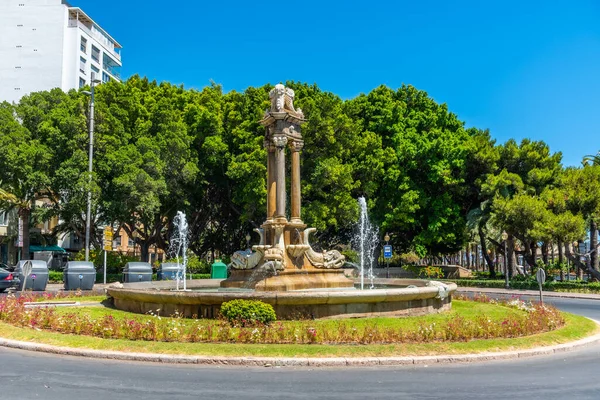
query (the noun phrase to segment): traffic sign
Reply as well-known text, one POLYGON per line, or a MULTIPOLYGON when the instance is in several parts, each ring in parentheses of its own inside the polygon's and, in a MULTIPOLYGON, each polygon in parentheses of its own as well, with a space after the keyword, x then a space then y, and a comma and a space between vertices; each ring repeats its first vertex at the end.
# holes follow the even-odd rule
POLYGON ((104 229, 104 250, 108 251, 112 251, 112 247, 113 231, 111 226, 106 226, 104 229))
POLYGON ((543 285, 545 281, 546 277, 545 271, 541 268, 539 268, 536 274, 536 279, 539 285, 543 285))
POLYGON ((392 258, 392 246, 390 245, 385 245, 383 246, 384 252, 384 258, 388 259, 391 258, 392 258))
POLYGON ((539 286, 540 302, 543 303, 543 291, 542 293, 543 285, 544 283, 546 278, 546 274, 544 270, 541 268, 539 268, 536 274, 536 279, 538 283, 539 286))

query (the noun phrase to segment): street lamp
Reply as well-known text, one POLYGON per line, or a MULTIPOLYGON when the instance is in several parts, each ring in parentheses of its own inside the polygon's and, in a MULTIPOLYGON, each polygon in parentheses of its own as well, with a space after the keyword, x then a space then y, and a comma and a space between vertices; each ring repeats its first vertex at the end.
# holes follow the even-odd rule
POLYGON ((508 289, 510 288, 509 281, 508 267, 507 256, 507 244, 508 234, 504 230, 502 233, 502 238, 504 242, 504 254, 505 274, 505 288, 508 289))
POLYGON ((247 245, 247 249, 250 249, 249 242, 251 238, 251 236, 248 232, 245 237, 247 245))
MULTIPOLYGON (((386 259, 387 263, 386 272, 386 278, 390 278, 389 267, 389 259, 386 259)), ((387 246, 389 243, 390 237, 388 233, 386 233, 384 237, 384 239, 387 246)))
POLYGON ((95 84, 102 82, 95 78, 94 72, 91 72, 91 79, 90 83, 91 91, 84 91, 83 93, 90 96, 91 100, 90 102, 89 125, 89 155, 88 164, 89 184, 87 196, 86 232, 85 241, 85 261, 89 261, 90 236, 91 226, 91 200, 92 196, 91 189, 92 176, 93 154, 94 130, 94 109, 95 103, 94 90, 95 84))

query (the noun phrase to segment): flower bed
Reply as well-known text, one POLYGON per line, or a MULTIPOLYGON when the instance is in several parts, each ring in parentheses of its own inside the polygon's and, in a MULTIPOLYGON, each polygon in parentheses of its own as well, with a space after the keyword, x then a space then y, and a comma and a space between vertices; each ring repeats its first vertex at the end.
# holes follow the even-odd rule
MULTIPOLYGON (((560 312, 552 307, 513 300, 495 305, 499 310, 488 308, 495 314, 477 313, 452 313, 445 315, 402 319, 392 318, 333 320, 309 320, 278 322, 248 326, 233 326, 225 320, 188 320, 179 316, 165 317, 159 315, 160 310, 154 315, 142 316, 106 309, 86 309, 68 310, 45 307, 27 308, 25 303, 33 299, 27 296, 15 297, 9 296, 0 300, 0 320, 16 326, 56 332, 106 338, 152 341, 175 342, 293 344, 375 344, 467 341, 475 339, 510 338, 521 337, 552 330, 564 325, 564 320, 560 312)), ((486 298, 478 298, 483 302, 492 303, 486 298)), ((476 307, 477 303, 466 303, 470 307, 476 307)))

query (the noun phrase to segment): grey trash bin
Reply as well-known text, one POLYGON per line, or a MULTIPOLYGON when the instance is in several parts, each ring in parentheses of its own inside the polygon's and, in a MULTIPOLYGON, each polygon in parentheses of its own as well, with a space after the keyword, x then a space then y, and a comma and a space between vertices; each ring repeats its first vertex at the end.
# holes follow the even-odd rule
POLYGON ((152 268, 150 263, 144 262, 128 262, 125 266, 123 273, 123 282, 148 282, 152 280, 152 268))
POLYGON ((65 290, 73 290, 77 289, 86 290, 91 290, 94 285, 96 277, 96 271, 92 262, 78 261, 69 261, 64 270, 63 278, 65 290))
POLYGON ((179 271, 179 267, 177 263, 162 263, 157 272, 157 280, 176 280, 178 271, 179 271))
POLYGON ((45 291, 49 278, 49 271, 46 262, 41 260, 20 260, 14 272, 18 275, 20 282, 18 290, 22 290, 45 291), (28 261, 32 263, 31 272, 27 278, 25 278, 23 269, 24 265, 28 261))

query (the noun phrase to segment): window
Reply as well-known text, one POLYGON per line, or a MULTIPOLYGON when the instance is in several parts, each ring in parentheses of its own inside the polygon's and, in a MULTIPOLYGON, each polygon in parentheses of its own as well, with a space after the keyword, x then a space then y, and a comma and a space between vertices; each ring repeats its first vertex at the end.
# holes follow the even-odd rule
POLYGON ((109 75, 105 72, 102 72, 102 82, 104 82, 105 83, 110 81, 111 79, 109 75))
POLYGON ((90 64, 91 72, 92 70, 95 74, 99 74, 100 72, 99 68, 92 64, 90 64))
POLYGON ((86 84, 86 83, 85 79, 81 78, 79 78, 79 88, 81 88, 85 86, 86 84))
POLYGON ((120 70, 121 66, 115 61, 105 53, 103 53, 103 69, 109 73, 113 76, 117 78, 120 78, 120 70))
POLYGON ((6 212, 0 211, 0 226, 7 226, 8 224, 8 213, 6 212))
POLYGON ((128 238, 128 247, 134 247, 135 245, 135 243, 133 239, 132 238, 128 238))
POLYGON ((82 57, 80 57, 80 71, 85 74, 86 68, 86 59, 82 57))
POLYGON ((85 54, 87 51, 87 41, 82 35, 80 45, 80 50, 85 54))
POLYGON ((99 63, 100 61, 100 50, 94 46, 92 44, 91 56, 93 60, 99 63))

